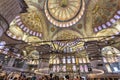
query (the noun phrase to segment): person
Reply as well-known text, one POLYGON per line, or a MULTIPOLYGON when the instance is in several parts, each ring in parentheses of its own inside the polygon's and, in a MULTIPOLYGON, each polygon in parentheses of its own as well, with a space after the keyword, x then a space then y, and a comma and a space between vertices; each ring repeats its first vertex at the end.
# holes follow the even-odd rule
POLYGON ((13 80, 13 76, 12 75, 9 79, 9 80, 13 80))
POLYGON ((55 75, 53 79, 54 80, 59 80, 59 77, 55 75))
POLYGON ((69 80, 69 75, 67 75, 65 76, 66 80, 69 80))
POLYGON ((53 74, 51 72, 50 76, 50 80, 53 80, 53 74))
POLYGON ((5 73, 4 80, 7 80, 7 75, 8 77, 7 73, 5 73))
POLYGON ((50 80, 47 78, 49 77, 45 75, 44 78, 45 76, 45 80, 50 80))
POLYGON ((36 80, 36 75, 35 74, 33 75, 31 80, 36 80))
POLYGON ((80 79, 77 75, 76 78, 73 80, 80 80, 80 79))
POLYGON ((17 80, 17 77, 16 77, 12 80, 17 80))

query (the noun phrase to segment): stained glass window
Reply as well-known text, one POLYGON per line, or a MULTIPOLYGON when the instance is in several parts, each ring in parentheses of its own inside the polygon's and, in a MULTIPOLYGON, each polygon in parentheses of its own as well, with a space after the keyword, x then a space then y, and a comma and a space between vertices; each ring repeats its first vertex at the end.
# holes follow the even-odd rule
POLYGON ((5 41, 1 41, 0 44, 0 49, 3 49, 5 44, 7 43, 5 41))
POLYGON ((88 66, 86 65, 84 65, 85 72, 88 72, 88 66))
POLYGON ((59 58, 56 58, 56 63, 59 64, 60 63, 59 58))
POLYGON ((56 72, 56 66, 53 66, 53 72, 56 72))
POLYGON ((82 58, 79 58, 79 63, 82 63, 82 58))
POLYGON ((56 64, 56 59, 54 59, 53 62, 53 64, 56 64))
POLYGON ((116 72, 120 71, 118 69, 118 67, 113 67, 114 71, 116 72))
POLYGON ((73 71, 76 71, 76 65, 73 65, 73 71))
POLYGON ((71 47, 70 50, 71 53, 73 51, 71 47))
POLYGON ((80 72, 84 72, 83 66, 81 64, 80 67, 80 72))
POLYGON ((76 58, 76 63, 78 66, 79 62, 79 58, 76 58))
POLYGON ((72 63, 75 63, 75 58, 76 57, 72 56, 72 63))
POLYGON ((71 57, 69 56, 67 56, 67 63, 71 63, 71 57))
POLYGON ((64 64, 63 69, 64 73, 66 70, 66 66, 64 64))
POLYGON ((64 56, 62 60, 65 65, 66 61, 66 60, 64 56))
POLYGON ((57 72, 61 71, 60 70, 59 64, 57 67, 57 72))
POLYGON ((87 63, 90 63, 90 61, 88 57, 87 58, 87 63))
POLYGON ((86 58, 83 58, 83 63, 86 63, 86 58))

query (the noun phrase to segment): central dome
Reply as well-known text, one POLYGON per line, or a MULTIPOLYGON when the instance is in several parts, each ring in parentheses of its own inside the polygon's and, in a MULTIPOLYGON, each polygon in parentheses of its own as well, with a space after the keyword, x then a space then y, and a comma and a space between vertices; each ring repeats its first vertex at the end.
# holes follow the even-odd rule
POLYGON ((84 0, 47 0, 45 4, 45 13, 49 21, 55 25, 61 27, 66 27, 71 26, 80 20, 83 14, 85 9, 85 5, 84 0))

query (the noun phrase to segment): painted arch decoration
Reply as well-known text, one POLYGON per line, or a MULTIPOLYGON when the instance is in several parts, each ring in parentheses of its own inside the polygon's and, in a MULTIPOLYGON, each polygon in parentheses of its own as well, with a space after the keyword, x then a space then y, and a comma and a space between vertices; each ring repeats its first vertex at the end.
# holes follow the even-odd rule
POLYGON ((16 16, 15 20, 17 25, 18 26, 25 32, 30 34, 31 35, 36 36, 40 38, 46 37, 44 36, 48 34, 47 33, 46 29, 47 31, 47 27, 43 14, 39 11, 33 11, 31 10, 30 12, 21 14, 17 16, 16 16), (44 33, 45 31, 46 33, 44 33))
POLYGON ((94 32, 96 33, 104 29, 112 27, 112 25, 116 23, 116 20, 117 22, 120 18, 120 7, 119 5, 120 1, 118 0, 91 0, 88 5, 87 8, 88 11, 86 13, 86 23, 85 23, 87 27, 92 27, 93 31, 94 32))

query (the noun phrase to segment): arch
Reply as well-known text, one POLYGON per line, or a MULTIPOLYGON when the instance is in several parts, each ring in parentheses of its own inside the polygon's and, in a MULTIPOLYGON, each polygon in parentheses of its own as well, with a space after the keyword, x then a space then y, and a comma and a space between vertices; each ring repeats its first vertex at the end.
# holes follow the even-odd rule
POLYGON ((113 73, 120 72, 120 70, 118 66, 119 65, 120 57, 120 50, 119 50, 116 48, 111 46, 107 46, 103 48, 102 49, 101 51, 103 55, 103 61, 107 70, 109 73, 113 73))
POLYGON ((101 51, 103 55, 106 54, 111 55, 109 54, 113 54, 120 55, 120 50, 119 50, 116 48, 111 46, 107 46, 103 48, 102 49, 101 51))

